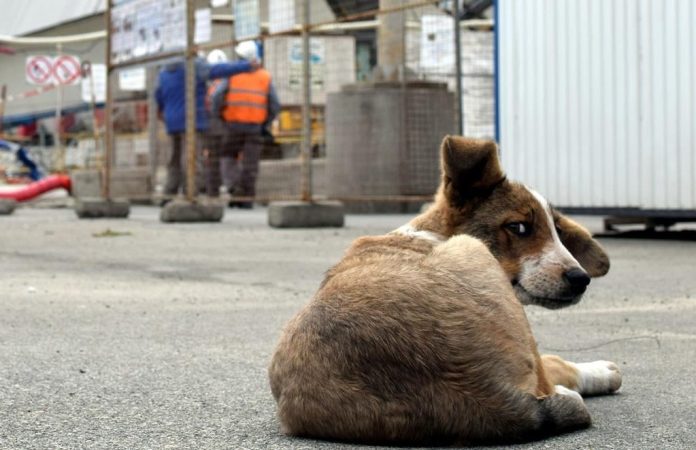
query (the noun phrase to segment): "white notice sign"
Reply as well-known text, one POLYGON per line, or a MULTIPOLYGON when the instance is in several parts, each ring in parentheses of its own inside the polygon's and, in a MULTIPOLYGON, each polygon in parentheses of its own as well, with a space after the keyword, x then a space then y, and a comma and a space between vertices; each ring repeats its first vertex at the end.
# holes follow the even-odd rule
POLYGON ((295 11, 295 0, 269 0, 269 32, 274 33, 292 30, 295 26, 296 22, 295 11))
POLYGON ((212 35, 212 22, 211 11, 208 7, 204 9, 199 9, 195 11, 195 26, 194 43, 198 44, 210 42, 212 35))
POLYGON ((119 88, 124 91, 144 91, 146 88, 146 70, 142 67, 119 71, 119 88))
POLYGON ((89 103, 92 101, 92 86, 94 86, 95 103, 103 103, 106 99, 106 66, 103 64, 93 64, 90 71, 91 75, 82 79, 82 85, 81 96, 83 101, 89 103))
POLYGON ((259 0, 236 0, 234 8, 235 26, 235 38, 238 40, 242 40, 259 36, 261 31, 260 26, 259 0))
POLYGON ((454 26, 452 18, 448 16, 436 15, 425 15, 422 17, 420 57, 420 65, 422 69, 431 72, 437 72, 445 74, 453 71, 455 60, 454 37, 454 26))
MULTIPOLYGON (((326 69, 325 44, 323 38, 310 38, 310 69, 311 85, 313 89, 323 89, 326 69)), ((288 51, 289 67, 289 76, 288 81, 290 89, 302 89, 303 63, 303 44, 301 38, 291 38, 289 41, 288 51)))

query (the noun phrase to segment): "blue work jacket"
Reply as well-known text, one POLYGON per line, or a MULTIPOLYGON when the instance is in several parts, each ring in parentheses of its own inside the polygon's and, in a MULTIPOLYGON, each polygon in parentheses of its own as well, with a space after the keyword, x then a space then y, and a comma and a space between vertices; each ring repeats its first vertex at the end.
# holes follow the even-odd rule
MULTIPOLYGON (((167 132, 171 134, 185 132, 186 103, 185 98, 185 63, 181 61, 167 65, 160 73, 156 97, 159 110, 165 122, 167 132)), ((209 126, 209 121, 205 106, 206 86, 207 81, 220 78, 227 78, 233 75, 251 70, 251 65, 246 61, 242 61, 230 63, 209 64, 201 59, 196 59, 196 131, 206 131, 209 126)))

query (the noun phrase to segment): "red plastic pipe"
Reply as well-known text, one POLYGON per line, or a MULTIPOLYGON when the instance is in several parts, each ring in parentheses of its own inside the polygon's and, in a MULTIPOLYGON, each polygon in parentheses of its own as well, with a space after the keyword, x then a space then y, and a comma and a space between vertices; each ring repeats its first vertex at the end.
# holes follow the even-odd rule
POLYGON ((40 180, 29 184, 19 189, 7 192, 0 192, 0 198, 7 199, 13 199, 19 202, 30 200, 44 193, 54 189, 63 188, 70 192, 71 188, 71 180, 69 176, 65 175, 51 175, 40 180))

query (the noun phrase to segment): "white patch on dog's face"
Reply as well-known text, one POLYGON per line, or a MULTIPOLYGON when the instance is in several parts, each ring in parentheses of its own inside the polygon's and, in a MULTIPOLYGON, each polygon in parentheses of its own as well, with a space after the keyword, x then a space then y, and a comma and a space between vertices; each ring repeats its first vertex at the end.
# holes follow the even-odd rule
POLYGON ((544 222, 549 234, 546 238, 546 242, 541 251, 536 254, 527 256, 522 259, 520 276, 515 291, 521 302, 528 304, 536 304, 551 308, 558 308, 567 306, 577 303, 583 294, 575 294, 569 291, 569 287, 564 277, 565 272, 575 269, 582 270, 581 266, 560 240, 549 204, 546 199, 533 189, 527 188, 539 205, 543 215, 535 220, 544 222))

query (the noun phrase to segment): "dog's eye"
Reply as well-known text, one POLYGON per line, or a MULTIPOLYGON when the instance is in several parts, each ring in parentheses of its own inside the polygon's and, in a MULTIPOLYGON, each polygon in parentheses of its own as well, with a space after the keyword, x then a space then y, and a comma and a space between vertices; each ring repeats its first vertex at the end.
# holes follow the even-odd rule
POLYGON ((531 235, 531 224, 524 222, 513 222, 505 225, 506 230, 507 229, 516 235, 524 237, 531 235))

